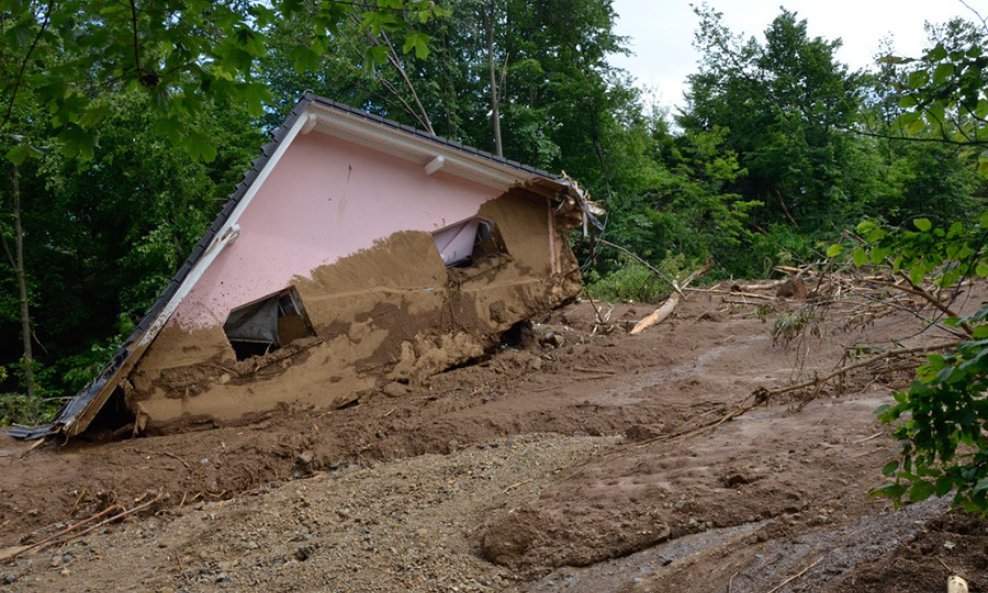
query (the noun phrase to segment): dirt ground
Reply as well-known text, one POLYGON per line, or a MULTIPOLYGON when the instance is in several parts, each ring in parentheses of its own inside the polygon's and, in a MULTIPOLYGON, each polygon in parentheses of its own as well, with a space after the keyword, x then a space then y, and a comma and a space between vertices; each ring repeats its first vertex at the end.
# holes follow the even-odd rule
POLYGON ((758 387, 774 388, 833 369, 848 347, 912 346, 944 339, 905 315, 883 317, 862 329, 846 329, 841 318, 788 345, 773 343, 771 328, 782 311, 797 309, 803 302, 694 291, 669 321, 633 337, 625 329, 654 309, 649 305, 619 304, 609 314, 612 332, 595 331, 595 313, 589 302, 570 305, 535 324, 536 344, 523 349, 507 344, 489 358, 410 386, 396 383, 348 408, 336 410, 285 409, 251 425, 218 427, 188 433, 118 441, 82 440, 36 448, 0 437, 0 557, 57 533, 106 509, 138 509, 124 521, 98 525, 76 538, 0 561, 0 591, 409 591, 546 593, 680 591, 770 592, 942 591, 949 573, 967 577, 972 591, 988 591, 988 522, 950 511, 946 501, 932 500, 895 510, 888 502, 866 496, 897 449, 871 412, 909 379, 909 370, 855 373, 843 387, 776 397, 729 421, 703 429, 748 402, 758 387))

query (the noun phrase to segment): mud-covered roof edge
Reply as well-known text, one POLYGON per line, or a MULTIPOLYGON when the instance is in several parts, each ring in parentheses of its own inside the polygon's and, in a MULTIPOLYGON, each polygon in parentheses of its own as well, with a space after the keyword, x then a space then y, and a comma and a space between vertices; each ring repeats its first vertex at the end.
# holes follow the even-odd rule
POLYGON ((246 207, 244 196, 254 193, 282 153, 308 122, 300 117, 313 105, 325 110, 364 120, 398 135, 405 135, 425 140, 445 149, 469 156, 474 160, 516 170, 521 181, 526 177, 552 183, 560 193, 557 199, 572 198, 594 223, 592 205, 586 204, 585 194, 573 180, 513 161, 331 100, 306 91, 282 124, 271 132, 271 141, 262 148, 261 152, 211 224, 164 290, 98 376, 60 408, 51 422, 37 426, 13 426, 6 431, 14 438, 32 440, 58 435, 71 437, 85 430, 130 369, 167 321, 183 297, 222 248, 222 242, 228 239, 231 220, 235 222, 234 212, 246 207))

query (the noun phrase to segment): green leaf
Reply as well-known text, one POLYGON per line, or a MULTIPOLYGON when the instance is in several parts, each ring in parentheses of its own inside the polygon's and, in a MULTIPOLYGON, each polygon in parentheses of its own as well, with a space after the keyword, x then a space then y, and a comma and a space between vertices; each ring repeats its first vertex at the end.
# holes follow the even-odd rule
POLYGON ((191 130, 182 142, 184 147, 193 160, 200 160, 206 162, 211 162, 216 158, 217 151, 210 138, 203 133, 197 130, 191 130))
POLYGON ((929 75, 927 71, 923 70, 918 70, 909 74, 907 81, 909 88, 914 89, 918 89, 926 85, 929 81, 929 75))
POLYGON ((858 248, 854 250, 852 257, 853 262, 856 267, 861 267, 868 263, 869 260, 868 255, 863 248, 858 248))
POLYGON ((896 123, 900 126, 907 126, 920 119, 920 114, 914 111, 910 111, 905 113, 898 117, 896 123))
POLYGON ((948 475, 943 475, 936 480, 934 487, 935 493, 938 497, 942 497, 949 493, 953 489, 954 483, 953 479, 948 475))
POLYGON ((922 283, 926 276, 925 266, 921 265, 922 264, 918 262, 911 266, 909 270, 909 277, 912 283, 918 285, 922 283))
POLYGON ((868 220, 864 220, 857 225, 856 230, 859 235, 864 235, 869 233, 877 228, 877 225, 872 221, 868 220))
POLYGON ((882 470, 882 474, 887 477, 891 477, 898 470, 899 466, 898 461, 891 461, 884 466, 882 470))
POLYGON ((27 158, 31 155, 31 151, 26 143, 21 143, 8 150, 5 156, 7 160, 17 166, 22 165, 27 158))
POLYGON ((943 84, 954 72, 954 65, 951 63, 941 63, 934 69, 933 80, 934 84, 939 85, 943 84))
POLYGON ((414 49, 416 58, 423 60, 427 58, 429 53, 428 44, 430 38, 427 34, 417 31, 412 31, 406 35, 403 45, 403 53, 408 53, 414 49))
POLYGON ((177 118, 165 116, 157 119, 152 126, 152 130, 157 134, 168 140, 173 144, 179 144, 183 125, 177 118))
POLYGON ((988 178, 988 158, 983 157, 979 157, 978 164, 977 172, 980 177, 984 178, 988 178))
POLYGON ((367 49, 367 55, 373 64, 381 66, 388 62, 387 50, 385 48, 378 46, 372 46, 367 49))
POLYGON ((976 275, 982 278, 988 277, 988 261, 984 260, 979 260, 976 266, 975 271, 976 275))
POLYGON ((843 252, 844 248, 843 244, 832 244, 826 251, 826 256, 830 258, 834 258, 838 256, 843 252))
POLYGON ((876 487, 869 491, 869 495, 873 497, 883 497, 898 501, 907 489, 904 485, 897 483, 889 483, 876 487))
POLYGON ((932 228, 932 224, 930 220, 925 218, 918 218, 913 220, 913 225, 919 230, 923 232, 928 232, 932 228))
POLYGON ((915 481, 909 491, 909 499, 915 502, 925 500, 935 493, 934 485, 925 481, 915 481))
POLYGON ((66 125, 58 135, 58 139, 61 143, 62 151, 68 156, 78 156, 84 160, 88 160, 92 158, 96 143, 96 138, 95 134, 76 125, 66 125))

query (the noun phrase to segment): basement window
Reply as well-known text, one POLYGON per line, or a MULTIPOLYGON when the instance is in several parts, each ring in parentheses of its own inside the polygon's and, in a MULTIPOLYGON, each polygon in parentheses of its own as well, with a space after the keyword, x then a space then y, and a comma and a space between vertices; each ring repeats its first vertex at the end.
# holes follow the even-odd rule
POLYGON ((224 330, 238 360, 244 360, 251 357, 264 355, 301 338, 316 336, 297 292, 293 287, 232 310, 224 325, 224 330))
POLYGON ((432 233, 437 248, 447 268, 473 266, 496 255, 507 254, 506 248, 499 232, 494 223, 480 218, 472 218, 432 233))

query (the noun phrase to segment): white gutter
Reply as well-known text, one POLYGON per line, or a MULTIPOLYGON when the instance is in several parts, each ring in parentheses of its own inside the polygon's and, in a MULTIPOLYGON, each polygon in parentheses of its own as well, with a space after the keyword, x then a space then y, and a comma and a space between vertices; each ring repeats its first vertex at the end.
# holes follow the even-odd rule
POLYGON ((400 129, 383 125, 379 122, 354 114, 335 110, 317 103, 309 105, 318 121, 314 126, 314 131, 328 135, 416 163, 424 168, 430 175, 438 171, 503 191, 538 176, 511 165, 491 160, 485 156, 474 155, 464 151, 400 129))

